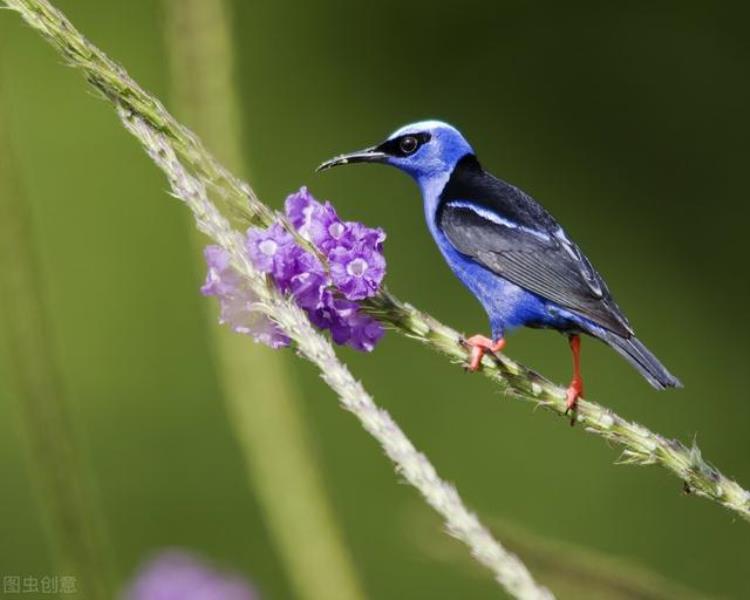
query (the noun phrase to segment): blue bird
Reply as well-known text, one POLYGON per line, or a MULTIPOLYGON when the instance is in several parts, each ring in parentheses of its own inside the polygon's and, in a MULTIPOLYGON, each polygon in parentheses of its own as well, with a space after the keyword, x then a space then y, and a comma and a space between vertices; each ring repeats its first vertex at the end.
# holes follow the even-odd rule
POLYGON ((455 274, 482 304, 490 320, 492 339, 477 334, 465 341, 471 349, 470 370, 478 370, 484 353, 502 350, 506 333, 520 326, 558 330, 568 336, 573 358, 573 376, 567 392, 567 407, 572 410, 584 391, 580 367, 580 334, 587 334, 601 340, 616 350, 656 388, 682 387, 680 383, 636 337, 628 321, 615 302, 605 283, 587 258, 547 210, 520 189, 497 178, 483 169, 472 148, 457 129, 441 121, 424 121, 402 127, 377 146, 336 157, 322 164, 318 170, 354 163, 382 163, 396 167, 415 179, 422 193, 427 226, 445 259, 455 274))

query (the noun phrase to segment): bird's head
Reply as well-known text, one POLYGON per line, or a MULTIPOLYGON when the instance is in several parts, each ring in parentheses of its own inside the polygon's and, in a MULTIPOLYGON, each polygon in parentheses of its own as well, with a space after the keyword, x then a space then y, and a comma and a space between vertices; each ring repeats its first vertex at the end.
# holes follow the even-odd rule
POLYGON ((359 151, 341 155, 325 162, 318 167, 318 172, 337 166, 358 163, 380 163, 394 166, 407 173, 421 183, 433 178, 444 176, 450 173, 458 161, 467 154, 473 154, 472 148, 457 129, 447 123, 430 120, 407 125, 394 132, 382 143, 359 151))

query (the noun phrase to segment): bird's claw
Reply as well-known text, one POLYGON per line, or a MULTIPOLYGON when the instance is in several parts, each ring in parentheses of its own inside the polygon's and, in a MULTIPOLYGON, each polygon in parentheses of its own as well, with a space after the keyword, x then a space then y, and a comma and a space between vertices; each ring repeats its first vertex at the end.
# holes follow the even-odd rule
POLYGON ((569 386, 566 393, 566 405, 565 416, 572 412, 571 421, 571 427, 575 422, 575 413, 578 399, 583 396, 583 380, 577 377, 574 377, 569 386))
POLYGON ((480 367, 482 359, 485 353, 489 352, 493 354, 503 349, 506 341, 502 338, 494 342, 490 339, 481 335, 474 335, 467 339, 463 340, 463 343, 470 348, 470 360, 469 364, 466 368, 467 371, 476 372, 480 367))

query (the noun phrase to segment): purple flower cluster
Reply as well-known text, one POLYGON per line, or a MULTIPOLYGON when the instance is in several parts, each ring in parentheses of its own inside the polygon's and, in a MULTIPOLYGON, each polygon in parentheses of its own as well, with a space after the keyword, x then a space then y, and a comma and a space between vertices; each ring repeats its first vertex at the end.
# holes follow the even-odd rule
MULTIPOLYGON (((327 259, 329 272, 325 270, 319 259, 296 244, 292 235, 277 223, 265 229, 252 228, 247 231, 246 246, 248 256, 256 268, 270 276, 281 291, 291 296, 319 328, 330 330, 334 342, 363 351, 371 351, 383 335, 383 329, 377 321, 360 311, 357 302, 374 295, 378 292, 385 274, 385 260, 381 249, 386 236, 382 230, 369 228, 359 223, 341 221, 330 203, 320 204, 304 187, 286 199, 285 210, 288 219, 302 237, 314 244, 327 259)), ((251 335, 254 339, 275 348, 289 344, 289 339, 266 317, 254 309, 256 298, 230 265, 228 255, 220 247, 209 246, 204 253, 209 269, 202 293, 219 297, 221 302, 221 322, 230 324, 235 331, 251 335)))

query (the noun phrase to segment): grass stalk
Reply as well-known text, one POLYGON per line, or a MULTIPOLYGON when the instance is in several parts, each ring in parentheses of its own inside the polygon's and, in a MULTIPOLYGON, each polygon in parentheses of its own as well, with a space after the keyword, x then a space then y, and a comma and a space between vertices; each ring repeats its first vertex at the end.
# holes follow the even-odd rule
MULTIPOLYGON (((219 379, 229 415, 229 421, 241 449, 251 487, 259 501, 271 534, 297 597, 308 600, 357 600, 365 597, 326 493, 311 436, 302 414, 301 399, 292 379, 288 355, 265 348, 216 325, 214 303, 205 303, 209 335, 219 379)), ((175 104, 181 117, 192 125, 209 147, 217 149, 219 158, 235 172, 241 172, 244 162, 240 139, 240 116, 233 79, 232 38, 225 0, 164 0, 166 39, 175 104)), ((193 238, 197 250, 203 247, 205 239, 196 232, 193 238)), ((201 258, 201 271, 206 268, 201 258)))
POLYGON ((14 172, 10 144, 4 133, 0 110, 0 329, 10 393, 16 402, 32 482, 35 486, 58 575, 75 577, 75 588, 87 598, 104 600, 111 597, 110 562, 102 523, 94 498, 90 473, 80 453, 74 420, 71 416, 51 338, 51 327, 45 304, 45 292, 37 259, 29 205, 14 172))

